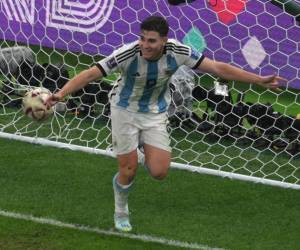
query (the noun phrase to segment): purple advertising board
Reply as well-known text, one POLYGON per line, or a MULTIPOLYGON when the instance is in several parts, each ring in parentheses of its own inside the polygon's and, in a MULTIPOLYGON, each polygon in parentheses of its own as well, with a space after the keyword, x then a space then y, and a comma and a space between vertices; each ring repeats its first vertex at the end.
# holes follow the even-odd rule
POLYGON ((225 0, 197 0, 187 3, 176 5, 170 5, 167 0, 37 0, 1 0, 0 5, 0 39, 16 41, 30 45, 37 45, 94 55, 108 56, 114 49, 126 43, 136 40, 139 35, 139 25, 143 19, 153 14, 162 15, 167 19, 170 25, 170 37, 174 37, 200 51, 210 58, 235 64, 247 70, 265 75, 276 73, 289 80, 289 87, 300 88, 300 28, 294 17, 268 1, 225 0))

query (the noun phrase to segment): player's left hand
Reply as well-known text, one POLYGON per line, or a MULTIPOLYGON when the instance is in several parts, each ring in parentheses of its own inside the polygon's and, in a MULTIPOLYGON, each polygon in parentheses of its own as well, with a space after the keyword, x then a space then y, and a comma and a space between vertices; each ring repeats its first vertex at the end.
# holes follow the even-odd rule
POLYGON ((287 80, 288 79, 286 79, 274 74, 275 75, 271 75, 262 77, 262 81, 260 83, 261 86, 275 90, 281 90, 278 88, 284 84, 286 84, 287 80))

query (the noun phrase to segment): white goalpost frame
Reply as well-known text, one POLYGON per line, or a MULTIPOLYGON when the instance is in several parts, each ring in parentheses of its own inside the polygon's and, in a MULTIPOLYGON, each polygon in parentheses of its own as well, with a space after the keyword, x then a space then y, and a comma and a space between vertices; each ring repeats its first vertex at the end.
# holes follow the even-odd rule
MULTIPOLYGON (((286 9, 275 6, 274 1, 257 0, 253 1, 240 1, 240 5, 235 8, 226 3, 231 0, 199 1, 190 1, 174 6, 169 5, 167 0, 156 0, 140 1, 143 6, 133 6, 129 0, 125 8, 120 1, 108 0, 103 4, 100 0, 74 3, 62 0, 28 1, 20 4, 18 0, 7 0, 0 4, 0 45, 6 47, 10 46, 7 41, 12 41, 17 45, 28 47, 35 45, 39 46, 41 52, 50 60, 50 55, 46 55, 44 48, 50 48, 59 53, 60 50, 69 51, 79 59, 79 52, 94 57, 101 51, 101 57, 109 54, 114 49, 138 37, 134 31, 142 18, 138 17, 135 24, 131 19, 132 11, 139 8, 145 10, 143 18, 155 12, 164 15, 170 23, 171 35, 201 53, 205 52, 213 59, 228 62, 262 75, 277 73, 291 81, 287 89, 289 93, 289 87, 299 89, 300 63, 295 62, 300 58, 300 53, 291 51, 298 48, 300 29, 294 16, 286 9), (45 29, 40 35, 36 29, 37 34, 28 34, 28 24, 32 27, 42 25, 45 29), (114 19, 119 16, 113 30, 109 23, 110 18, 114 19), (46 34, 46 39, 37 43, 36 39, 46 34), (40 16, 36 13, 38 9, 46 13, 40 16), (24 25, 27 36, 21 34, 24 25), (55 37, 61 30, 62 37, 55 37), (99 45, 97 40, 106 41, 99 45), (46 20, 36 20, 42 16, 46 20), (177 23, 177 18, 181 20, 182 24, 177 23), (91 36, 95 32, 98 36, 91 36), (185 12, 190 11, 190 16, 185 12), (128 29, 127 33, 123 31, 128 29)), ((243 156, 243 148, 234 143, 232 148, 238 148, 239 152, 236 158, 233 154, 227 155, 226 146, 219 141, 210 143, 205 142, 206 132, 201 132, 201 142, 205 152, 197 151, 197 142, 189 139, 189 133, 199 132, 195 129, 191 131, 180 128, 185 135, 183 139, 191 148, 180 149, 181 138, 177 140, 174 150, 178 150, 180 159, 187 163, 170 162, 172 168, 237 180, 246 181, 285 188, 300 189, 298 159, 294 161, 292 153, 285 148, 285 159, 277 164, 277 157, 282 151, 271 150, 271 143, 266 147, 272 151, 266 160, 254 145, 255 139, 251 139, 251 145, 246 147, 252 152, 250 156, 243 156), (257 168, 251 169, 254 164, 248 164, 253 158, 259 162, 257 168), (221 154, 214 153, 215 145, 220 146, 221 154), (234 158, 241 161, 241 166, 235 166, 234 158), (208 161, 201 158, 206 152, 208 156, 208 161), (272 170, 268 172, 269 164, 273 164, 272 170), (246 174, 237 173, 236 170, 243 170, 246 174), (201 156, 193 161, 193 155, 201 156), (224 161, 217 158, 224 157, 224 161), (285 165, 288 170, 282 169, 285 165)), ((1 102, 4 95, 9 100, 15 101, 7 92, 1 92, 4 84, 0 79, 0 123, 0 138, 8 139, 108 156, 115 157, 112 151, 90 146, 95 141, 86 141, 84 129, 77 125, 72 129, 73 121, 67 122, 64 117, 65 111, 57 111, 59 118, 51 120, 51 130, 46 138, 41 137, 39 131, 44 129, 44 123, 35 124, 30 121, 24 125, 19 123, 23 118, 20 109, 11 111, 1 102), (83 146, 72 144, 82 140, 83 146), (76 137, 68 137, 75 131, 76 137), (58 142, 59 138, 67 142, 58 142), (14 131, 9 134, 7 130, 14 131), (33 127, 38 127, 36 132, 33 127)), ((20 93, 26 91, 26 86, 19 83, 12 77, 14 89, 20 100, 20 93)), ((9 70, 3 66, 0 70, 0 76, 9 81, 9 70)), ((106 137, 101 141, 96 138, 97 145, 107 145, 110 141, 106 137)), ((21 56, 34 63, 34 55, 30 58, 30 50, 21 56)), ((10 57, 9 62, 13 62, 10 71, 16 71, 16 64, 10 57)), ((275 102, 283 106, 279 99, 281 93, 277 93, 275 102)), ((289 1, 281 0, 274 0, 279 5, 289 1)), ((94 127, 96 119, 91 124, 91 130, 98 130, 94 127)), ((73 123, 81 124, 81 120, 75 116, 77 120, 73 123)), ((296 103, 298 94, 294 94, 294 98, 296 103)), ((102 128, 108 129, 107 122, 102 128)), ((264 141, 270 138, 261 136, 264 141)), ((253 128, 260 127, 256 124, 252 125, 253 128)), ((3 56, 0 52, 0 64, 3 56)), ((280 137, 286 130, 281 130, 280 137)), ((171 131, 177 129, 170 126, 171 131)), ((292 141, 286 143, 292 146, 292 141)), ((203 76, 197 77, 200 81, 203 76)), ((299 138, 295 140, 300 144, 299 138)), ((90 66, 83 63, 84 67, 90 66)), ((286 142, 284 137, 281 142, 286 142)), ((250 86, 250 92, 254 90, 250 86)), ((217 122, 213 125, 217 128, 217 122)), ((246 133, 242 136, 247 137, 246 133)))
MULTIPOLYGON (((280 187, 300 190, 300 185, 273 180, 261 178, 234 173, 218 170, 211 169, 203 167, 187 165, 174 162, 171 162, 171 168, 183 170, 201 174, 205 174, 227 178, 234 180, 238 180, 245 181, 267 185, 280 187)), ((46 146, 50 146, 60 148, 88 153, 103 155, 116 158, 113 152, 109 150, 104 150, 82 146, 58 142, 49 140, 42 138, 24 136, 0 132, 0 137, 2 138, 16 140, 30 143, 34 144, 38 144, 46 146)))

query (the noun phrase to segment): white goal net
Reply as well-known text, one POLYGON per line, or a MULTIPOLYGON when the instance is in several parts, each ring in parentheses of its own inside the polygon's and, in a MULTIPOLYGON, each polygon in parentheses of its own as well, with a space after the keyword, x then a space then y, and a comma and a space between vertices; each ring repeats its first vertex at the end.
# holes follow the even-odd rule
POLYGON ((117 74, 109 76, 101 81, 91 83, 84 89, 70 96, 66 102, 57 105, 55 114, 47 121, 40 123, 34 122, 24 116, 21 107, 21 100, 26 89, 35 86, 43 86, 53 91, 62 87, 68 79, 94 64, 102 57, 109 55, 115 48, 138 39, 141 20, 153 14, 164 15, 170 24, 170 37, 174 37, 210 58, 232 64, 262 75, 277 74, 289 80, 287 86, 283 86, 281 91, 271 91, 248 84, 235 82, 227 82, 212 75, 203 74, 184 68, 174 77, 171 85, 173 101, 169 111, 169 128, 173 149, 172 166, 197 172, 299 189, 300 185, 300 114, 299 94, 300 84, 300 2, 281 0, 268 1, 262 0, 209 0, 205 1, 195 0, 130 0, 124 1, 104 0, 1 0, 0 8, 0 136, 10 138, 110 155, 111 142, 109 114, 110 110, 107 95, 117 78, 117 74))

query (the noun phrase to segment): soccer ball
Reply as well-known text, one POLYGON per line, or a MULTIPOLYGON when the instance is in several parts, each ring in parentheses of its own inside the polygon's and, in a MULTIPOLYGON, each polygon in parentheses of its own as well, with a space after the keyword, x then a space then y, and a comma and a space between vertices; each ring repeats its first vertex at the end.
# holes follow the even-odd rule
POLYGON ((45 104, 44 103, 47 98, 52 94, 48 89, 41 87, 37 87, 27 92, 23 98, 22 102, 23 110, 26 115, 32 119, 36 121, 43 121, 50 117, 53 113, 53 108, 51 107, 47 108, 45 104))

